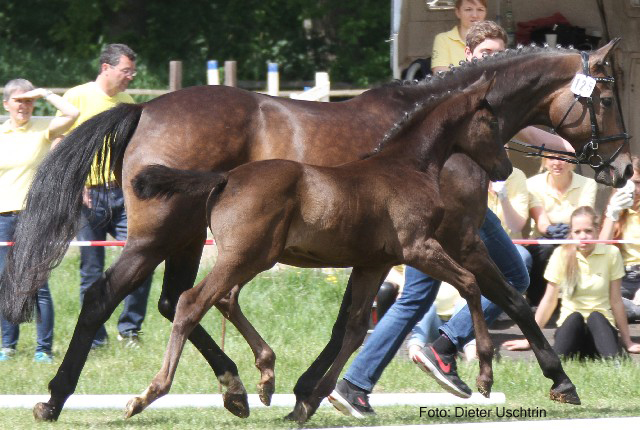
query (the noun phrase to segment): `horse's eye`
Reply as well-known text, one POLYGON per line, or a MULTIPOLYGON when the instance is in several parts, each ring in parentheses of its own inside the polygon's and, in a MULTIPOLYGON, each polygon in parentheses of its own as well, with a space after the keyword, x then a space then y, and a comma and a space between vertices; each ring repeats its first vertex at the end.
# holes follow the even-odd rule
POLYGON ((601 98, 601 103, 604 107, 608 107, 612 106, 612 98, 608 97, 604 98, 601 98))

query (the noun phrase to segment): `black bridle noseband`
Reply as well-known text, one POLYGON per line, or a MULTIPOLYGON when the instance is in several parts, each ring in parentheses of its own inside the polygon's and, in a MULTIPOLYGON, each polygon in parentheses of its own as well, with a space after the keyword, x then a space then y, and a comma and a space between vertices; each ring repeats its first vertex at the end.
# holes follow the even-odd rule
MULTIPOLYGON (((559 124, 551 130, 554 134, 561 127, 571 111, 578 101, 585 100, 589 112, 591 125, 591 138, 581 149, 575 153, 547 148, 544 145, 540 146, 525 144, 518 142, 512 142, 530 149, 536 149, 536 152, 521 151, 513 148, 508 149, 518 152, 522 152, 526 155, 560 160, 574 164, 587 164, 596 170, 600 170, 610 165, 629 141, 629 136, 626 132, 622 118, 622 113, 619 101, 617 98, 617 104, 622 124, 623 132, 619 134, 605 137, 600 137, 600 131, 597 122, 592 95, 587 96, 576 94, 574 101, 569 107, 559 124), (602 158, 598 153, 599 144, 622 140, 624 141, 611 156, 604 162, 602 158), (557 154, 557 155, 547 155, 542 152, 557 154)), ((599 77, 594 77, 589 74, 589 54, 584 51, 580 51, 583 68, 583 73, 586 78, 594 80, 597 83, 611 83, 615 85, 615 79, 613 76, 599 77)))

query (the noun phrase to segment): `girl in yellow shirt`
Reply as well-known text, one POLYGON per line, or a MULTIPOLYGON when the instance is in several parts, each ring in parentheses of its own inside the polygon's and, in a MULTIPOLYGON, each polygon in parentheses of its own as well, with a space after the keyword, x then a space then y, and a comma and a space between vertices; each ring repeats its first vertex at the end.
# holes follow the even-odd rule
MULTIPOLYGON (((562 298, 558 327, 555 334, 554 350, 561 356, 574 357, 574 356, 612 358, 619 354, 618 341, 618 333, 612 323, 618 327, 622 342, 627 352, 640 353, 640 345, 631 341, 620 290, 621 280, 624 274, 621 255, 618 249, 612 245, 592 244, 580 244, 578 245, 564 245, 553 252, 545 273, 548 282, 546 291, 536 311, 535 318, 540 327, 545 327, 557 305, 558 297, 562 298)), ((596 239, 598 226, 595 212, 590 206, 581 206, 573 212, 570 219, 570 239, 587 240, 596 239)), ((513 350, 530 348, 527 339, 504 342, 507 349, 513 350)))

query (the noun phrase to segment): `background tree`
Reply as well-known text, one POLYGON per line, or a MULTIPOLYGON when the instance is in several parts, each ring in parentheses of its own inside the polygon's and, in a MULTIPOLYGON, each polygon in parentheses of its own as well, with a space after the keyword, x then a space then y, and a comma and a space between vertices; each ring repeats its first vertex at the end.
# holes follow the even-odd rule
POLYGON ((341 82, 355 86, 366 86, 387 80, 390 74, 388 37, 390 7, 388 2, 365 0, 355 2, 340 0, 193 0, 187 3, 164 0, 3 0, 0 4, 0 76, 4 82, 16 76, 24 77, 44 86, 65 87, 96 78, 98 67, 96 56, 104 44, 118 42, 129 44, 139 55, 139 74, 132 87, 163 88, 167 85, 169 60, 183 60, 184 86, 205 83, 205 63, 207 59, 237 60, 239 80, 265 80, 266 62, 279 62, 281 78, 285 80, 312 80, 314 71, 327 70, 333 83, 341 82))

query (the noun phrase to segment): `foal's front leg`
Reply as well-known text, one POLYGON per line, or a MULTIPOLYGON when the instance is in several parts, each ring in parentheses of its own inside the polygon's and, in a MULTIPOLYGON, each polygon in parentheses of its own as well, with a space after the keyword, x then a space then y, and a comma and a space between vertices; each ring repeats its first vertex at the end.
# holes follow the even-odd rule
POLYGON ((449 283, 458 289, 462 297, 466 299, 470 310, 476 336, 476 342, 479 361, 480 371, 476 381, 478 391, 486 397, 490 394, 493 381, 492 361, 493 355, 493 345, 489 335, 488 328, 482 310, 480 292, 475 276, 466 267, 463 267, 455 261, 446 253, 435 239, 428 239, 424 245, 418 246, 408 252, 407 264, 420 270, 436 279, 449 283))

